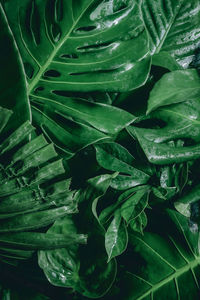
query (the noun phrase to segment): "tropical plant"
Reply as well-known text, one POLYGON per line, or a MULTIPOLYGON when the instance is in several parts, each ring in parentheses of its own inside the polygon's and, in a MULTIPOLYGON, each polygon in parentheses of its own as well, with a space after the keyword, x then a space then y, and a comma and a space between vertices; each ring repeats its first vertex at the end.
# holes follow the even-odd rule
POLYGON ((141 300, 145 299, 198 300, 200 296, 200 248, 199 244, 200 202, 199 170, 200 164, 200 80, 199 76, 200 60, 200 0, 170 0, 0 0, 0 215, 0 298, 16 300, 51 300, 100 298, 104 300, 125 299, 141 300))

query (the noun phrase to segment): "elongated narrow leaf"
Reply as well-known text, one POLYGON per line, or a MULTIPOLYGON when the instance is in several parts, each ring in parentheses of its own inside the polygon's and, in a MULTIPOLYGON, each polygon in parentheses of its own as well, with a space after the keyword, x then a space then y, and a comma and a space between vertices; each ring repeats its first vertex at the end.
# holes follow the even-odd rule
POLYGON ((1 222, 0 229, 0 233, 9 232, 15 232, 31 230, 36 229, 47 226, 54 222, 57 218, 76 212, 74 208, 74 207, 63 206, 63 207, 48 210, 44 211, 31 213, 22 215, 5 220, 1 222))
POLYGON ((86 235, 81 235, 76 234, 72 235, 71 234, 51 233, 29 232, 21 232, 19 233, 11 233, 1 234, 0 237, 0 249, 6 248, 10 249, 33 250, 38 250, 55 249, 69 246, 70 245, 78 243, 83 243, 83 245, 86 241, 86 235))
POLYGON ((122 220, 121 216, 119 209, 114 215, 114 217, 105 235, 105 246, 108 256, 108 261, 109 261, 114 257, 119 255, 123 252, 124 252, 127 246, 128 240, 128 238, 127 229, 123 219, 122 220))
POLYGON ((147 186, 142 189, 142 188, 134 193, 133 195, 131 190, 129 195, 127 192, 126 195, 127 200, 122 204, 121 209, 121 214, 124 219, 128 224, 130 220, 133 219, 137 218, 144 210, 148 204, 148 189, 147 191, 148 186, 147 186))
POLYGON ((188 67, 195 54, 195 50, 198 48, 200 40, 200 4, 199 0, 188 1, 184 0, 177 1, 171 0, 144 0, 142 7, 143 17, 147 30, 150 42, 151 53, 158 53, 164 51, 170 53, 182 67, 188 67))

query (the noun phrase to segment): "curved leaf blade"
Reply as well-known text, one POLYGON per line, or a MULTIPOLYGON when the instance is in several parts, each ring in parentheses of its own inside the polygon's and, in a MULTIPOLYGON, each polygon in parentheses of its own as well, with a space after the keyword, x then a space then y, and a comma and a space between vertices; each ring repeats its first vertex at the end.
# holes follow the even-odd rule
POLYGON ((200 40, 200 4, 199 0, 190 1, 184 0, 179 1, 173 0, 166 1, 164 0, 144 0, 142 7, 143 17, 149 37, 151 53, 158 53, 164 51, 170 53, 182 67, 187 68, 194 58, 195 52, 198 49, 200 40))

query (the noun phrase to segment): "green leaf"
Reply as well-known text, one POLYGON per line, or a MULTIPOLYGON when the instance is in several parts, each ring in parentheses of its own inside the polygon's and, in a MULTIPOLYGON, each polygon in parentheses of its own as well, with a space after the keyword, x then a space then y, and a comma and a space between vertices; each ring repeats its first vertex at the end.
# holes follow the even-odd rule
POLYGON ((174 0, 164 1, 166 0, 144 0, 143 2, 142 9, 143 17, 148 34, 149 37, 151 53, 168 52, 182 67, 187 68, 190 63, 193 59, 195 54, 195 50, 198 48, 200 40, 200 4, 199 0, 194 0, 190 2, 183 0, 178 1, 174 0))
MULTIPOLYGON (((26 91, 25 73, 22 67, 22 63, 20 55, 12 33, 10 28, 8 25, 7 19, 2 7, 0 2, 0 25, 1 29, 0 34, 0 63, 1 67, 0 78, 1 85, 0 86, 0 105, 14 112, 11 118, 11 124, 17 127, 26 121, 30 119, 30 106, 26 91)), ((2 115, 2 109, 1 112, 2 115)))
POLYGON ((105 246, 108 256, 108 262, 113 258, 119 255, 126 250, 128 239, 127 229, 124 221, 121 217, 121 215, 120 210, 117 210, 114 215, 114 217, 106 232, 105 237, 105 246))
POLYGON ((3 130, 7 123, 10 118, 11 114, 12 116, 12 111, 9 110, 2 107, 0 107, 0 117, 1 115, 0 124, 0 134, 2 130, 3 130))
POLYGON ((88 233, 88 244, 80 248, 77 244, 53 251, 39 251, 39 265, 44 271, 47 278, 53 285, 65 287, 70 287, 77 291, 86 297, 93 298, 97 298, 102 296, 109 290, 112 285, 116 275, 116 263, 114 259, 107 264, 107 257, 105 249, 104 238, 105 231, 99 223, 94 208, 95 200, 104 194, 109 186, 111 175, 102 175, 89 179, 85 187, 77 192, 76 196, 78 200, 80 213, 72 218, 67 216, 63 219, 58 219, 48 231, 48 233, 59 233, 75 235, 79 230, 84 233, 88 233))
POLYGON ((176 200, 176 201, 174 204, 174 205, 177 210, 178 211, 185 216, 190 217, 191 215, 191 211, 190 206, 191 204, 196 202, 199 201, 200 197, 200 185, 195 185, 191 191, 190 191, 185 195, 176 200))
POLYGON ((200 79, 197 71, 193 69, 189 70, 180 70, 168 73, 163 76, 155 85, 150 94, 148 102, 148 106, 147 113, 149 113, 153 110, 157 109, 159 107, 191 100, 198 100, 200 96, 200 79))
POLYGON ((121 190, 127 189, 134 186, 146 183, 149 179, 149 175, 138 169, 134 167, 135 160, 133 156, 123 147, 119 144, 115 143, 104 143, 95 146, 96 152, 96 158, 99 165, 105 169, 112 171, 122 172, 130 176, 119 175, 112 179, 111 186, 116 189, 121 190))
POLYGON ((136 137, 139 142, 149 161, 152 163, 161 165, 164 164, 181 163, 190 160, 196 159, 200 157, 200 146, 199 141, 200 126, 199 128, 200 120, 199 116, 200 110, 199 99, 194 99, 196 100, 187 101, 178 104, 167 106, 157 110, 150 115, 151 119, 156 119, 162 122, 162 127, 154 129, 148 128, 138 128, 129 126, 128 129, 129 133, 135 138, 136 137))
POLYGON ((147 224, 147 217, 145 212, 143 211, 142 211, 139 216, 134 219, 131 220, 129 224, 129 227, 134 231, 139 233, 143 235, 144 234, 143 231, 147 224))
POLYGON ((180 70, 181 68, 181 67, 177 62, 170 54, 169 52, 162 51, 158 53, 157 53, 152 56, 152 65, 158 66, 169 70, 172 71, 180 70))
POLYGON ((121 215, 128 224, 130 220, 133 219, 137 218, 144 210, 147 206, 148 202, 148 197, 149 195, 148 190, 148 186, 143 186, 145 187, 140 189, 134 193, 133 192, 132 190, 127 191, 124 196, 123 195, 122 193, 121 197, 124 197, 125 197, 126 201, 122 204, 121 209, 121 215))
POLYGON ((116 134, 131 123, 137 118, 129 113, 116 107, 106 104, 96 103, 79 98, 69 98, 62 97, 58 95, 56 96, 52 95, 52 99, 50 100, 43 98, 33 99, 33 101, 36 105, 40 107, 42 111, 49 113, 55 112, 59 113, 64 116, 68 115, 75 119, 80 120, 105 133, 110 134, 116 134))
POLYGON ((47 139, 54 143, 57 149, 60 149, 65 152, 66 158, 70 159, 76 152, 90 145, 99 141, 108 139, 109 137, 103 133, 87 125, 74 121, 70 119, 66 116, 59 112, 55 111, 50 111, 49 109, 47 113, 41 112, 37 107, 32 107, 33 118, 36 125, 41 127, 43 133, 47 139))
POLYGON ((58 218, 72 213, 77 212, 73 206, 72 207, 68 206, 61 206, 63 207, 46 210, 40 212, 36 212, 13 217, 10 219, 6 219, 2 222, 1 223, 0 229, 0 233, 11 232, 15 232, 31 230, 36 229, 50 225, 52 223, 58 218))
POLYGON ((90 0, 82 0, 77 3, 73 1, 66 0, 58 2, 53 2, 18 0, 20 1, 5 1, 4 8, 17 43, 25 68, 29 85, 28 92, 35 98, 42 95, 51 100, 52 90, 55 95, 63 91, 77 91, 77 86, 80 91, 90 91, 99 90, 116 91, 132 89, 143 84, 147 80, 149 66, 148 51, 148 43, 146 34, 140 12, 140 3, 129 1, 123 2, 123 6, 116 1, 108 1, 106 2, 90 0), (12 9, 14 4, 15 10, 12 9))
POLYGON ((121 261, 121 268, 120 279, 115 285, 115 290, 118 290, 117 297, 121 299, 141 300, 154 298, 155 299, 198 299, 199 295, 199 282, 200 260, 199 251, 197 248, 199 236, 199 231, 191 232, 189 229, 187 219, 174 211, 167 211, 168 216, 154 212, 149 219, 152 225, 145 231, 144 236, 129 233, 129 251, 127 251, 121 261))
POLYGON ((74 234, 72 235, 68 233, 67 234, 55 233, 25 232, 21 232, 17 233, 11 233, 1 234, 0 237, 0 249, 5 249, 5 248, 9 249, 9 251, 12 249, 17 251, 18 250, 43 250, 56 249, 68 246, 74 244, 79 243, 83 243, 83 245, 86 241, 86 235, 78 234, 74 234))

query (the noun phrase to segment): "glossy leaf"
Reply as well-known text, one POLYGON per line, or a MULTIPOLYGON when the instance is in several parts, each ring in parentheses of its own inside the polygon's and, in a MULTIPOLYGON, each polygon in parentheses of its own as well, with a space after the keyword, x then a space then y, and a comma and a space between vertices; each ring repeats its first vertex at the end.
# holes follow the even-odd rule
POLYGON ((127 245, 128 241, 128 236, 126 226, 124 221, 121 217, 120 211, 118 210, 117 210, 114 215, 113 219, 106 232, 105 237, 105 246, 108 256, 108 261, 109 261, 114 257, 119 255, 126 250, 127 245))
POLYGON ((191 215, 191 207, 190 209, 191 204, 196 202, 199 201, 200 197, 200 186, 198 185, 194 187, 192 187, 194 188, 185 195, 176 200, 175 204, 174 202, 175 207, 177 210, 178 211, 185 216, 190 217, 191 215))
POLYGON ((77 234, 71 235, 72 234, 51 233, 29 232, 21 232, 19 233, 11 233, 1 234, 0 237, 0 249, 6 248, 10 249, 33 250, 38 250, 55 249, 64 247, 77 243, 83 243, 83 245, 86 241, 86 235, 77 234))
POLYGON ((57 91, 77 91, 77 86, 79 86, 79 91, 89 91, 100 90, 117 91, 131 89, 143 84, 147 78, 148 71, 149 59, 144 59, 148 54, 148 43, 143 23, 140 12, 140 7, 137 2, 125 1, 123 6, 117 2, 110 1, 106 2, 90 0, 84 1, 79 1, 78 4, 68 0, 56 2, 30 1, 25 0, 23 1, 13 1, 5 2, 4 8, 15 37, 23 60, 29 84, 29 93, 35 97, 45 95, 51 99, 52 90, 55 95, 57 91), (12 9, 14 4, 15 10, 12 9))
POLYGON ((108 139, 109 137, 103 133, 87 125, 74 121, 70 119, 66 116, 56 111, 49 111, 49 109, 47 113, 42 112, 35 107, 34 106, 32 110, 33 114, 34 122, 37 126, 40 126, 45 137, 56 145, 57 149, 60 149, 65 152, 66 158, 70 159, 76 152, 90 145, 99 141, 108 139))
POLYGON ((145 212, 143 210, 140 215, 134 219, 131 220, 129 225, 132 230, 141 234, 145 234, 143 232, 144 229, 147 225, 147 217, 145 212))
POLYGON ((169 53, 182 67, 187 68, 190 63, 193 59, 195 54, 195 50, 198 48, 200 40, 200 32, 199 27, 200 21, 200 4, 199 0, 190 1, 184 0, 179 1, 173 0, 166 1, 164 0, 144 0, 142 7, 143 17, 150 41, 150 45, 151 53, 158 53, 164 51, 169 53))
POLYGON ((51 112, 55 112, 59 113, 64 116, 70 116, 75 119, 81 120, 86 123, 103 132, 109 134, 115 134, 134 121, 136 117, 129 113, 116 107, 106 104, 96 103, 79 98, 66 98, 62 96, 56 95, 58 96, 52 95, 52 99, 50 100, 41 97, 32 101, 44 111, 51 112))
POLYGON ((111 179, 111 175, 102 175, 88 180, 86 187, 78 192, 76 196, 78 199, 81 218, 78 215, 73 218, 68 217, 56 221, 53 226, 49 229, 48 233, 55 232, 72 234, 76 234, 78 229, 79 231, 88 233, 88 244, 80 249, 77 245, 74 245, 54 251, 39 251, 39 265, 44 271, 47 278, 53 285, 65 287, 71 287, 86 297, 91 298, 96 298, 104 295, 110 288, 115 278, 116 272, 116 263, 114 259, 107 264, 107 257, 104 244, 104 236, 105 232, 98 222, 95 210, 95 205, 97 204, 97 200, 104 194, 109 186, 109 183, 111 179))
POLYGON ((118 172, 128 174, 126 175, 119 175, 112 179, 111 186, 118 190, 123 190, 137 185, 144 184, 148 181, 149 175, 138 169, 134 167, 135 159, 125 148, 120 145, 116 143, 104 143, 95 146, 96 152, 96 158, 99 165, 105 169, 112 171, 116 171, 118 172))
POLYGON ((149 113, 159 107, 160 107, 181 102, 194 100, 198 100, 200 95, 200 79, 198 74, 196 70, 192 69, 191 70, 177 71, 171 72, 164 75, 156 84, 152 90, 148 102, 148 108, 147 113, 149 113))
MULTIPOLYGON (((117 297, 125 299, 151 299, 152 297, 155 299, 198 299, 199 295, 199 280, 200 262, 199 251, 197 247, 199 236, 199 232, 190 232, 186 218, 173 211, 168 211, 170 217, 161 216, 154 214, 151 215, 151 227, 145 232, 143 236, 130 233, 129 240, 130 246, 129 250, 121 261, 122 264, 120 278, 115 287, 118 292, 117 297)), ((115 299, 112 296, 106 299, 115 299)))
POLYGON ((148 128, 143 128, 129 127, 128 130, 131 135, 137 138, 147 157, 150 162, 161 165, 164 164, 179 163, 198 158, 200 157, 199 132, 199 116, 200 110, 199 101, 197 98, 196 100, 186 101, 182 103, 161 108, 151 114, 151 118, 157 119, 165 123, 163 127, 154 129, 148 128), (182 139, 184 141, 177 141, 178 139, 182 139))
POLYGON ((0 63, 1 67, 0 78, 1 85, 0 86, 0 105, 8 109, 13 111, 13 115, 11 118, 11 123, 17 127, 26 121, 31 119, 30 106, 28 98, 26 92, 26 88, 25 75, 20 55, 12 33, 10 28, 7 23, 7 19, 0 2, 0 24, 1 28, 0 35, 0 63))
MULTIPOLYGON (((148 203, 148 186, 143 186, 145 187, 140 189, 134 193, 130 190, 129 194, 128 195, 128 191, 125 196, 126 197, 126 201, 122 204, 121 209, 121 214, 124 219, 128 224, 130 220, 133 219, 137 218, 144 210, 146 207, 148 203)), ((121 196, 122 197, 123 193, 121 196)))

